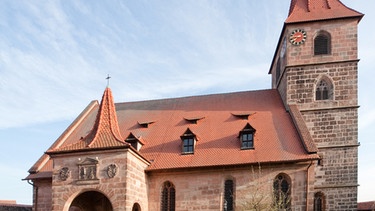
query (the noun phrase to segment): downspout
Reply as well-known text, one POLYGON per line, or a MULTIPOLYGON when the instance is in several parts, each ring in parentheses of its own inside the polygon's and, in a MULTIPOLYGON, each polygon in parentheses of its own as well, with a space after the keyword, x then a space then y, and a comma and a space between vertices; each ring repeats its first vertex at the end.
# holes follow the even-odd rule
POLYGON ((34 211, 35 211, 39 210, 37 209, 38 201, 38 186, 37 186, 33 183, 29 181, 31 180, 27 180, 27 183, 33 186, 33 190, 35 187, 35 202, 33 208, 34 206, 34 211))
POLYGON ((309 179, 310 173, 309 175, 309 170, 313 163, 313 162, 312 160, 307 168, 306 177, 307 175, 306 182, 306 211, 308 211, 309 199, 309 194, 308 196, 309 190, 309 179))

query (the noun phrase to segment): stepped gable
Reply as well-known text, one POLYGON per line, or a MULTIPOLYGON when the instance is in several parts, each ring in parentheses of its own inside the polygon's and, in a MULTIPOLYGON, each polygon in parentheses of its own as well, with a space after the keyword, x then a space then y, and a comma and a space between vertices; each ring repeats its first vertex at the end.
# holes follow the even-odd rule
POLYGON ((363 17, 363 14, 345 6, 340 0, 292 0, 290 6, 288 18, 286 19, 285 23, 289 23, 308 22, 313 21, 334 19, 341 18, 349 18, 356 17, 360 19, 363 17))
POLYGON ((125 142, 121 135, 118 124, 117 115, 111 90, 108 86, 104 92, 96 118, 93 128, 87 136, 81 138, 78 142, 59 148, 55 148, 48 151, 47 150, 47 154, 54 154, 66 152, 77 151, 83 151, 95 149, 100 149, 124 147, 129 147, 129 144, 125 142))

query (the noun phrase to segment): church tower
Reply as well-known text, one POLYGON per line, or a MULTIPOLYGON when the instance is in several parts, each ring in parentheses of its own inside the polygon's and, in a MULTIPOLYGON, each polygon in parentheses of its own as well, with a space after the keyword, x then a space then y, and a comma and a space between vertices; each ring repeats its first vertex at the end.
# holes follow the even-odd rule
POLYGON ((271 66, 269 74, 272 74, 272 87, 278 90, 287 109, 291 110, 295 108, 301 113, 310 135, 318 149, 320 160, 315 165, 315 178, 313 183, 314 199, 309 199, 310 204, 314 203, 314 210, 356 210, 357 202, 358 134, 358 103, 357 66, 358 62, 357 25, 364 15, 347 7, 338 0, 292 0, 288 16, 285 22, 271 66))

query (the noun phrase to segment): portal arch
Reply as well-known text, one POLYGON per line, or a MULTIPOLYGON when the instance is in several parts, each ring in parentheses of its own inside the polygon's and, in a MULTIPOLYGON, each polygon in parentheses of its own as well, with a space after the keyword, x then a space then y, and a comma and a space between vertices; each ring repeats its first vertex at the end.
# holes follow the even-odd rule
POLYGON ((90 190, 78 194, 72 201, 69 206, 67 210, 68 211, 113 211, 113 208, 111 203, 109 199, 102 193, 94 190, 90 190))

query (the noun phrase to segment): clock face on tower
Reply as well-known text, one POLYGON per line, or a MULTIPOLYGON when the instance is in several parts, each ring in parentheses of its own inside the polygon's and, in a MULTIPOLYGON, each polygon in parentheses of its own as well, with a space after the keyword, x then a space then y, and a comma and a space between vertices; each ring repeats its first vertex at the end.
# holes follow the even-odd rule
POLYGON ((292 32, 290 35, 290 39, 289 37, 290 42, 294 45, 298 45, 303 44, 306 40, 306 38, 307 36, 305 31, 301 29, 297 29, 293 31, 292 32))

